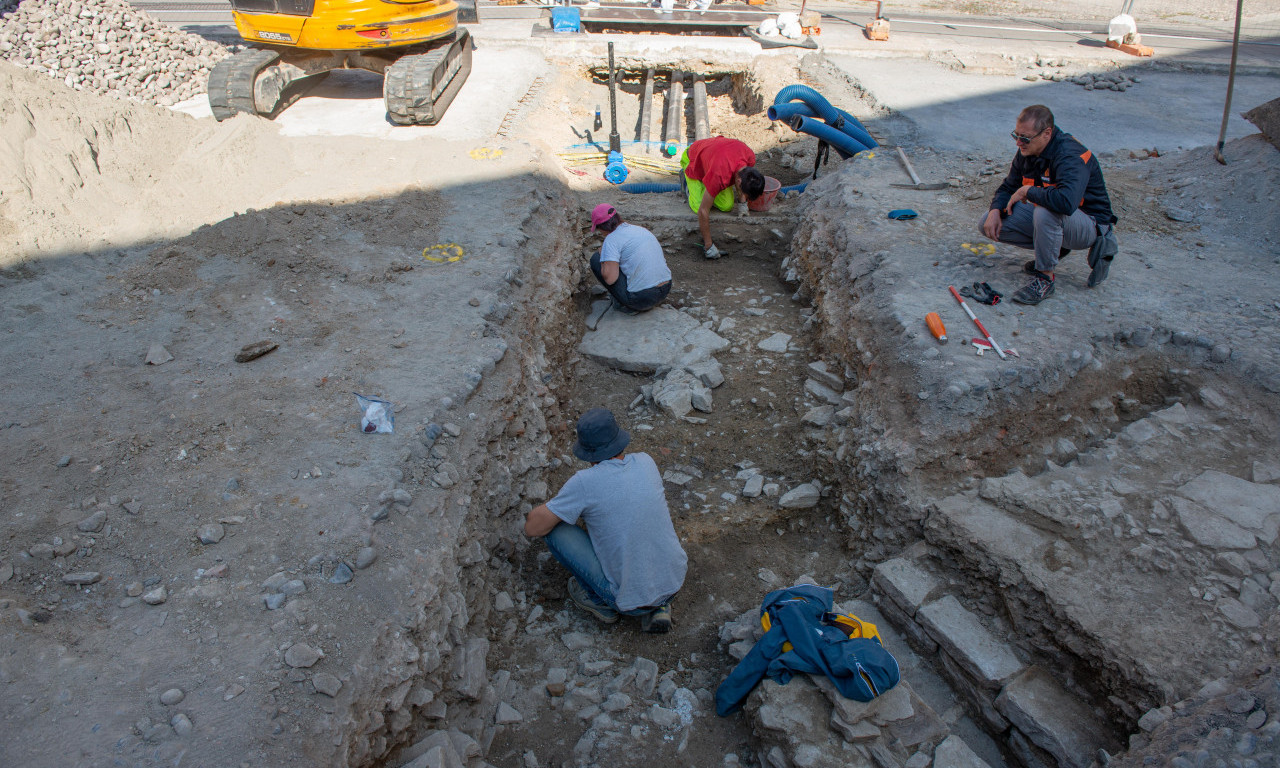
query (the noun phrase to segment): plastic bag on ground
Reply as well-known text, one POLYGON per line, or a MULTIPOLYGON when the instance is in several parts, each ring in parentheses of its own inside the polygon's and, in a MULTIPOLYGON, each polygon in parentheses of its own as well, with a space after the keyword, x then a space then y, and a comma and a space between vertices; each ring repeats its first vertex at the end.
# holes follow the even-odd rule
POLYGON ((363 414, 361 420, 361 431, 367 433, 392 433, 394 426, 394 415, 392 409, 392 404, 388 401, 377 398, 366 397, 358 393, 353 393, 363 414))

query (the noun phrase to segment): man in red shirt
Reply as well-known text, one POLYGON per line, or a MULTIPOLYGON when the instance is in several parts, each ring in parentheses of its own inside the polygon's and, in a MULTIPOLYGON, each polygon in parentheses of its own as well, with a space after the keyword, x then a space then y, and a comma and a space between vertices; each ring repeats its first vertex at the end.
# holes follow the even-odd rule
POLYGON ((764 177, 755 167, 755 153, 744 143, 735 139, 718 136, 696 141, 687 148, 681 157, 682 179, 691 209, 697 213, 706 259, 718 259, 722 254, 712 241, 709 218, 712 205, 724 212, 733 211, 736 200, 741 200, 741 210, 745 212, 745 201, 755 200, 763 194, 765 184, 764 177))

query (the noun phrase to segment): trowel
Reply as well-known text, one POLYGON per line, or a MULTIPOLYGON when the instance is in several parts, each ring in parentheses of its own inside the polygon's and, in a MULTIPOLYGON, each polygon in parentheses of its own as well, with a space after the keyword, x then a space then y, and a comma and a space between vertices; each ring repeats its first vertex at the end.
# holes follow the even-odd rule
POLYGON ((897 147, 896 150, 913 182, 913 184, 903 184, 895 183, 890 185, 897 188, 915 189, 924 191, 948 189, 949 184, 945 183, 922 183, 918 176, 910 161, 901 147, 897 147))

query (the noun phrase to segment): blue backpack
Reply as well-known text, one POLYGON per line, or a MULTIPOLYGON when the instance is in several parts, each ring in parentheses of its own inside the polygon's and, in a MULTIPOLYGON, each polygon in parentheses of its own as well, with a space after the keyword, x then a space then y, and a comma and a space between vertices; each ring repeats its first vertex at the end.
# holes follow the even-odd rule
POLYGON ((825 675, 843 696, 860 701, 869 701, 893 688, 900 680, 898 661, 882 646, 876 626, 848 614, 833 613, 833 590, 812 585, 798 585, 769 593, 761 605, 761 622, 767 631, 722 683, 716 691, 717 715, 726 716, 738 710, 755 686, 766 676, 783 685, 797 672, 825 675))

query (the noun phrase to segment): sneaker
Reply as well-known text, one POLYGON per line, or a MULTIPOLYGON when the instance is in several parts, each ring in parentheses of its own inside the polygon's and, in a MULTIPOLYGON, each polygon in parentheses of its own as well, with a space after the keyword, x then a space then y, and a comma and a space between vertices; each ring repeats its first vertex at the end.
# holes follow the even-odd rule
POLYGON ((671 612, 669 604, 659 607, 647 614, 641 616, 641 631, 647 633, 661 634, 669 632, 672 626, 671 612))
POLYGON ((1037 271, 1030 282, 1011 296, 1012 301, 1023 304, 1035 305, 1054 294, 1054 279, 1043 273, 1037 271))
POLYGON ((617 622, 619 616, 616 610, 607 604, 595 600, 574 576, 568 580, 568 594, 571 601, 576 605, 592 615, 603 624, 612 624, 617 622))

